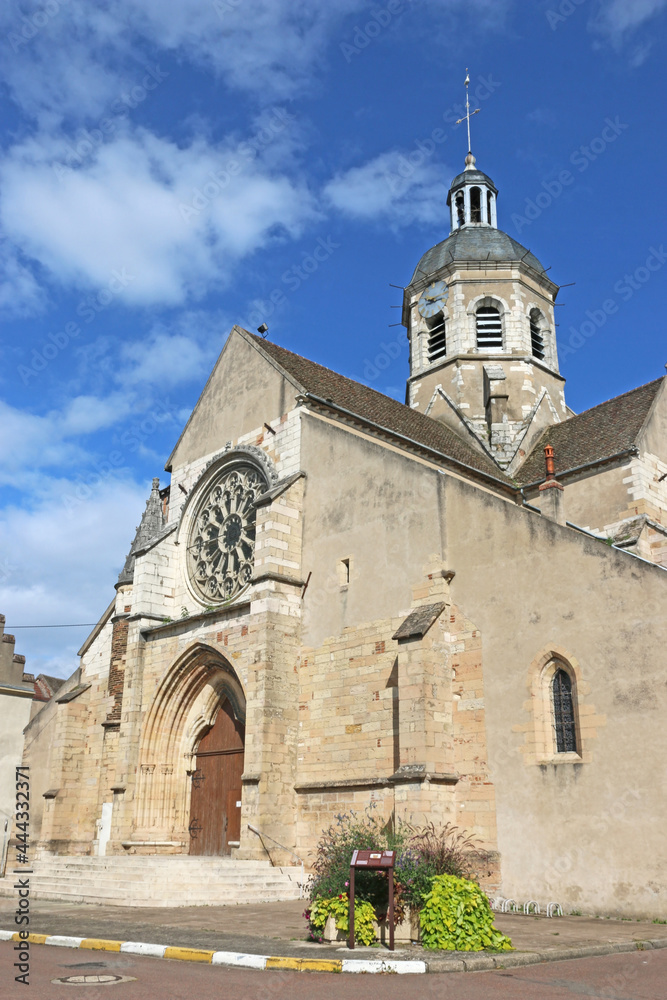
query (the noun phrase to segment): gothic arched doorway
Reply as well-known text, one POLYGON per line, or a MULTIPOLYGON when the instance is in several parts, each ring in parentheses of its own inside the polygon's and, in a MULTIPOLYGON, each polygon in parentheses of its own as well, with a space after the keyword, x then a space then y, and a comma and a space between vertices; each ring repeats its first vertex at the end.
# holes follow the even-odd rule
POLYGON ((220 705, 212 726, 199 742, 196 753, 196 768, 192 774, 191 801, 189 831, 190 835, 189 854, 195 855, 217 856, 230 854, 232 846, 238 846, 240 838, 241 804, 242 785, 241 781, 244 765, 245 726, 235 718, 231 703, 226 697, 220 705))

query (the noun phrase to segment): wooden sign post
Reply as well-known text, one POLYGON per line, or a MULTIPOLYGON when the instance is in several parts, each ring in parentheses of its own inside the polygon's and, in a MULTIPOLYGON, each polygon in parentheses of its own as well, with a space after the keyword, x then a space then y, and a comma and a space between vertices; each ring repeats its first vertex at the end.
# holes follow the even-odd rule
POLYGON ((389 902, 388 911, 389 933, 389 950, 394 951, 394 873, 395 851, 384 851, 354 850, 351 861, 349 887, 349 934, 348 945, 351 950, 355 948, 354 931, 355 877, 355 868, 364 868, 374 870, 387 870, 389 880, 389 902))

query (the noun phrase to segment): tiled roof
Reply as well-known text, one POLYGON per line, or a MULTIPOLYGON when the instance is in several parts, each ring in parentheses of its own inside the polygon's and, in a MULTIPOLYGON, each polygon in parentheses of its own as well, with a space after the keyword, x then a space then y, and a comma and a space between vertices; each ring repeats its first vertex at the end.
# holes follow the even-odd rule
POLYGON ((559 424, 546 428, 534 445, 528 457, 515 475, 521 486, 545 479, 544 447, 550 445, 554 448, 556 475, 607 458, 629 449, 634 445, 663 381, 661 378, 606 401, 559 424))
POLYGON ((545 269, 535 255, 503 231, 487 226, 475 226, 458 229, 446 239, 429 250, 422 256, 411 279, 411 283, 430 275, 449 263, 470 261, 483 263, 487 261, 495 263, 504 262, 523 261, 538 272, 543 273, 545 269))
POLYGON ((508 485, 510 481, 491 459, 468 444, 447 426, 385 395, 268 341, 246 332, 255 344, 279 365, 306 392, 326 400, 397 435, 401 435, 442 455, 508 485))
POLYGON ((38 701, 48 701, 62 686, 65 682, 64 679, 52 677, 48 675, 41 674, 34 680, 35 690, 34 698, 38 701))

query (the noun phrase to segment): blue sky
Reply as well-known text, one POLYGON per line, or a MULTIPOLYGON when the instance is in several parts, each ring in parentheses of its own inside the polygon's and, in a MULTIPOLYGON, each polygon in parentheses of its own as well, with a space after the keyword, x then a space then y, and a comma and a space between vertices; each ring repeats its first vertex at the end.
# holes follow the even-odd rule
MULTIPOLYGON (((473 121, 473 152, 499 188, 499 226, 534 252, 562 285, 558 332, 569 403, 577 411, 661 375, 667 360, 663 324, 665 209, 664 49, 666 0, 249 0, 6 0, 0 12, 2 140, 0 150, 0 421, 0 606, 9 626, 95 621, 108 603, 155 474, 167 479, 162 467, 234 321, 253 329, 265 319, 272 340, 402 399, 407 371, 407 345, 396 305, 420 255, 448 234, 446 191, 463 164, 467 143, 460 118, 465 68, 470 65, 472 98, 483 110, 473 121)), ((34 672, 70 674, 86 629, 17 630, 17 646, 34 672)))

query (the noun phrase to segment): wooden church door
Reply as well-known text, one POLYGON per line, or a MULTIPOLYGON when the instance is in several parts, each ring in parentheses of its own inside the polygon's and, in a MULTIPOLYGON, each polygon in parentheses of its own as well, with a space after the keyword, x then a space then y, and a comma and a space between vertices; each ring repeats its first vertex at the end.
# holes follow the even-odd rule
POLYGON ((192 776, 190 820, 190 854, 211 856, 228 855, 240 838, 241 800, 241 777, 244 766, 244 747, 245 727, 235 719, 229 701, 225 700, 220 706, 213 726, 200 742, 196 756, 196 769, 192 776))

